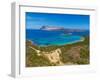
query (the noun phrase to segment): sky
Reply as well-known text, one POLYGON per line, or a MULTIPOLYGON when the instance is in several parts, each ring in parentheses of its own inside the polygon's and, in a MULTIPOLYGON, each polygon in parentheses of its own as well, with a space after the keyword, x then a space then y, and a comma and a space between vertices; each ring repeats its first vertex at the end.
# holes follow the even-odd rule
POLYGON ((73 14, 60 14, 56 13, 58 14, 52 13, 38 13, 30 12, 26 12, 26 16, 25 14, 26 18, 26 21, 25 19, 26 23, 26 29, 39 29, 43 26, 51 26, 52 28, 52 26, 56 27, 60 27, 74 29, 89 29, 90 22, 89 24, 90 20, 90 16, 89 15, 85 15, 73 14))

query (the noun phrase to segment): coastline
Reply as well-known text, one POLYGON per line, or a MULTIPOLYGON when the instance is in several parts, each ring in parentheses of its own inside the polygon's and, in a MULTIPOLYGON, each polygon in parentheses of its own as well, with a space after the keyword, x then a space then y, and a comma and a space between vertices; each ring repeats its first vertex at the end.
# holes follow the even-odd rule
POLYGON ((43 45, 43 47, 36 45, 32 44, 32 43, 30 40, 29 42, 27 41, 28 46, 27 44, 26 46, 27 50, 26 52, 26 56, 27 60, 26 63, 26 67, 33 67, 37 66, 35 67, 42 66, 56 66, 60 65, 58 66, 62 65, 63 62, 63 65, 70 65, 68 64, 72 65, 76 64, 78 65, 85 64, 89 64, 89 47, 88 42, 89 44, 88 40, 89 42, 89 37, 87 36, 85 37, 81 37, 81 40, 75 41, 74 43, 70 43, 68 46, 68 44, 59 46, 55 45, 57 46, 48 46, 44 47, 43 45), (59 61, 59 63, 55 62, 54 61, 59 61), (53 56, 53 59, 52 58, 53 56), (52 62, 53 61, 53 64, 52 62))
POLYGON ((81 37, 81 40, 77 40, 77 41, 70 42, 64 45, 70 44, 74 44, 75 43, 84 41, 86 39, 83 37, 81 37))
POLYGON ((84 41, 86 39, 83 37, 82 36, 80 40, 78 40, 64 44, 52 45, 36 45, 36 43, 34 43, 34 41, 28 39, 25 41, 28 41, 32 43, 34 45, 42 47, 55 46, 62 46, 72 44, 84 41))

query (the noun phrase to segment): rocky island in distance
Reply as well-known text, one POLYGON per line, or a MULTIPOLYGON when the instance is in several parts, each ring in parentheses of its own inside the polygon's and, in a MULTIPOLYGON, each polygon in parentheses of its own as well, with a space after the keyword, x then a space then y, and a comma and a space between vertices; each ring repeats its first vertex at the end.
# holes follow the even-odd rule
POLYGON ((54 26, 43 26, 39 29, 42 30, 53 31, 57 31, 61 30, 59 31, 71 32, 82 32, 87 31, 89 30, 81 29, 76 29, 66 28, 54 26))
POLYGON ((61 27, 49 26, 43 26, 39 29, 42 30, 46 30, 50 31, 55 30, 63 30, 65 28, 61 27))

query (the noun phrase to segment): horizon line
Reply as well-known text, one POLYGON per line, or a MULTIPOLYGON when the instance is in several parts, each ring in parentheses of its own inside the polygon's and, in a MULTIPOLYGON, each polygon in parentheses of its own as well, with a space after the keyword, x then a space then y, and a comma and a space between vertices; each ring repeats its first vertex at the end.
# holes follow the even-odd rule
MULTIPOLYGON (((84 30, 88 30, 90 29, 86 29, 74 28, 62 28, 65 29, 73 29, 84 30)), ((37 30, 43 30, 39 28, 25 28, 27 29, 31 29, 34 30, 32 29, 37 30)))

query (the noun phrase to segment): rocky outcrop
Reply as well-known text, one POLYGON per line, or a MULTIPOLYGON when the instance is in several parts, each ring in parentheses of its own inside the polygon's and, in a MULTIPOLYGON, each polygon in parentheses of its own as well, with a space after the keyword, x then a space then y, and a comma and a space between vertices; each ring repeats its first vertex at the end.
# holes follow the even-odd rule
POLYGON ((43 26, 39 29, 44 30, 49 30, 47 31, 56 30, 60 30, 65 29, 63 27, 59 27, 51 26, 43 26))
POLYGON ((63 65, 63 62, 62 62, 60 57, 61 51, 59 48, 50 52, 41 51, 32 47, 29 47, 34 50, 35 50, 38 56, 41 56, 45 58, 52 64, 59 65, 63 65))

